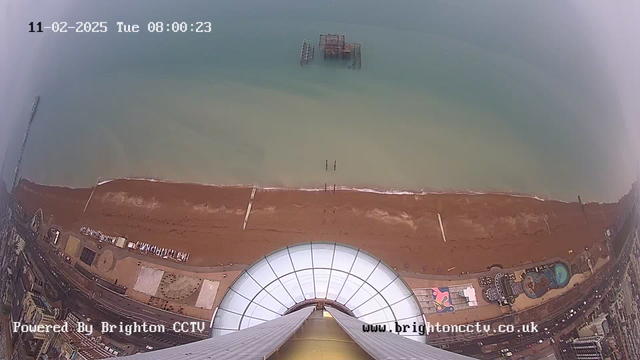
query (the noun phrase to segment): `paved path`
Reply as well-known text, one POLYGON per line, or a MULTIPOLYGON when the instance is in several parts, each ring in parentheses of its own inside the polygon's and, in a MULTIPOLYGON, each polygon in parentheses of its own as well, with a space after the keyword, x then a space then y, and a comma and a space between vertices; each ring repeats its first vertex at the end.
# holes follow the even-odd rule
MULTIPOLYGON (((123 259, 129 257, 152 263, 185 271, 196 273, 210 273, 236 271, 242 271, 252 264, 237 264, 212 267, 201 267, 188 265, 184 263, 163 259, 154 255, 133 250, 122 249, 108 243, 101 243, 95 239, 70 231, 65 231, 61 236, 63 239, 67 234, 91 243, 96 247, 99 244, 105 249, 112 251, 116 260, 123 259)), ((447 274, 449 275, 439 275, 423 274, 398 270, 395 271, 403 277, 431 280, 455 280, 476 279, 483 276, 489 276, 494 275, 499 272, 513 272, 560 261, 567 262, 565 258, 555 257, 541 261, 528 263, 509 268, 494 268, 484 272, 461 275, 447 274)))
POLYGON ((188 265, 184 263, 166 259, 147 253, 145 253, 135 250, 122 249, 112 244, 104 242, 100 242, 93 238, 69 231, 66 231, 61 234, 61 238, 64 238, 68 235, 78 238, 90 243, 95 249, 99 245, 101 245, 103 249, 107 249, 113 252, 115 261, 129 257, 141 260, 146 262, 195 273, 210 273, 234 271, 241 271, 248 267, 248 265, 242 264, 227 265, 212 267, 200 267, 188 265))
MULTIPOLYGON (((26 228, 20 224, 16 224, 16 229, 28 244, 26 248, 32 259, 39 259, 42 255, 42 261, 34 261, 33 263, 37 270, 43 274, 47 283, 61 296, 61 300, 73 311, 85 312, 97 318, 115 324, 123 323, 128 324, 134 321, 166 325, 170 331, 174 322, 181 321, 189 322, 201 320, 161 310, 119 295, 94 283, 87 284, 84 277, 57 256, 49 245, 39 244, 26 228), (70 289, 64 289, 61 285, 60 279, 51 272, 54 267, 62 276, 73 285, 70 289)), ((183 344, 201 339, 207 336, 194 336, 190 334, 178 334, 171 332, 154 334, 154 340, 147 340, 148 336, 140 334, 130 337, 113 334, 117 340, 125 342, 133 342, 137 345, 160 347, 163 342, 165 346, 183 344)), ((205 331, 209 331, 207 322, 205 320, 205 331)))

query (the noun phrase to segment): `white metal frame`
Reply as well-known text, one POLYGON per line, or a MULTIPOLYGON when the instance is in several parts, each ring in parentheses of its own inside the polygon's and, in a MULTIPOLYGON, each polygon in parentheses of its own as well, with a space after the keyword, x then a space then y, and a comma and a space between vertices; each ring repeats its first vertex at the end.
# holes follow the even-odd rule
POLYGON ((386 324, 388 328, 395 329, 395 323, 402 325, 410 325, 409 331, 400 334, 425 343, 426 337, 414 331, 413 324, 425 325, 422 310, 413 292, 403 279, 392 269, 380 260, 359 249, 341 244, 321 242, 299 244, 282 249, 265 256, 245 270, 231 285, 221 302, 213 322, 212 336, 222 335, 254 326, 274 319, 284 315, 298 304, 312 300, 318 300, 343 306, 357 319, 370 324, 386 324))

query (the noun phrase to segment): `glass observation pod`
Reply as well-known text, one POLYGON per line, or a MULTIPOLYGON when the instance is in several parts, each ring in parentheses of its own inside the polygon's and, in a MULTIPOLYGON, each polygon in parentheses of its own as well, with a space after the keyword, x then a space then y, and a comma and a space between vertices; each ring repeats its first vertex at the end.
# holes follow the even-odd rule
POLYGON ((214 318, 212 336, 222 335, 251 327, 282 316, 309 304, 327 304, 369 324, 387 325, 387 330, 396 328, 396 321, 400 326, 409 325, 407 331, 399 334, 414 340, 425 342, 427 338, 416 331, 424 322, 422 311, 414 294, 407 284, 395 271, 378 259, 357 248, 333 243, 304 243, 279 250, 263 258, 246 269, 233 283, 222 300, 214 318))

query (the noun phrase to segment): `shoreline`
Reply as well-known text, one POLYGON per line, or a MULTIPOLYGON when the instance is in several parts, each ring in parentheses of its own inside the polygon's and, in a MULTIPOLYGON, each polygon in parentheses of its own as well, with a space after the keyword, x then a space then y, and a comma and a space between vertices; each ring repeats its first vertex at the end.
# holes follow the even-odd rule
MULTIPOLYGON (((429 190, 421 189, 420 191, 403 189, 399 189, 391 187, 385 189, 376 187, 367 187, 336 185, 336 191, 342 191, 377 194, 382 195, 410 195, 414 196, 437 195, 464 195, 468 196, 481 195, 488 195, 509 196, 519 198, 525 198, 537 200, 542 202, 551 201, 569 204, 576 202, 552 198, 542 197, 537 195, 517 192, 503 191, 492 191, 472 190, 468 189, 462 190, 429 190)), ((119 177, 102 180, 101 178, 94 186, 80 187, 74 187, 62 185, 55 185, 38 183, 24 176, 20 181, 24 180, 36 185, 61 188, 74 190, 85 189, 90 189, 118 181, 146 181, 152 183, 160 183, 178 185, 190 185, 203 186, 217 188, 227 188, 250 189, 254 188, 265 191, 289 191, 312 192, 324 192, 326 189, 319 187, 304 187, 264 186, 257 184, 221 184, 173 181, 174 180, 146 177, 119 177)), ((611 204, 617 202, 590 201, 583 204, 611 204)), ((333 191, 333 186, 327 185, 327 192, 333 191)))
POLYGON ((36 184, 24 178, 16 189, 16 197, 28 215, 42 207, 45 223, 73 232, 85 225, 108 234, 118 233, 134 242, 139 241, 190 253, 189 266, 215 266, 223 264, 250 264, 266 254, 297 243, 324 241, 342 243, 363 249, 402 271, 437 275, 452 267, 458 272, 478 272, 493 264, 509 267, 532 261, 539 261, 555 257, 572 258, 582 249, 601 242, 604 238, 603 229, 612 225, 623 212, 630 197, 626 195, 620 202, 607 204, 589 203, 581 208, 577 202, 572 203, 506 194, 397 193, 348 190, 332 191, 267 188, 256 189, 255 199, 250 198, 255 187, 176 183, 144 179, 128 179, 106 180, 91 188, 71 188, 36 184))

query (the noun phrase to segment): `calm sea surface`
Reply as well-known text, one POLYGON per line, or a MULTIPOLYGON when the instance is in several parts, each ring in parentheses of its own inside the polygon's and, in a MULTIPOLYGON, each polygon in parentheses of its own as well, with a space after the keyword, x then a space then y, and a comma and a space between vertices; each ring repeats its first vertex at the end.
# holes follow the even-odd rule
MULTIPOLYGON (((53 21, 109 21, 108 34, 44 34, 38 62, 27 88, 42 97, 24 157, 21 175, 38 182, 72 186, 92 186, 98 178, 151 177, 190 182, 308 187, 330 184, 388 189, 511 191, 561 199, 614 200, 627 191, 635 174, 620 113, 598 55, 591 46, 589 29, 570 7, 553 0, 517 5, 510 1, 391 1, 351 0, 329 1, 151 1, 79 3, 57 14, 40 17, 44 25, 53 21), (349 41, 362 43, 363 69, 352 71, 341 61, 323 61, 319 55, 309 67, 299 67, 298 58, 302 39, 318 40, 319 33, 342 33, 349 41), (212 33, 147 33, 147 22, 210 21, 212 33), (116 21, 140 24, 144 31, 137 34, 117 34, 116 21)), ((32 97, 23 97, 22 120, 11 145, 10 156, 15 164, 32 97)))

